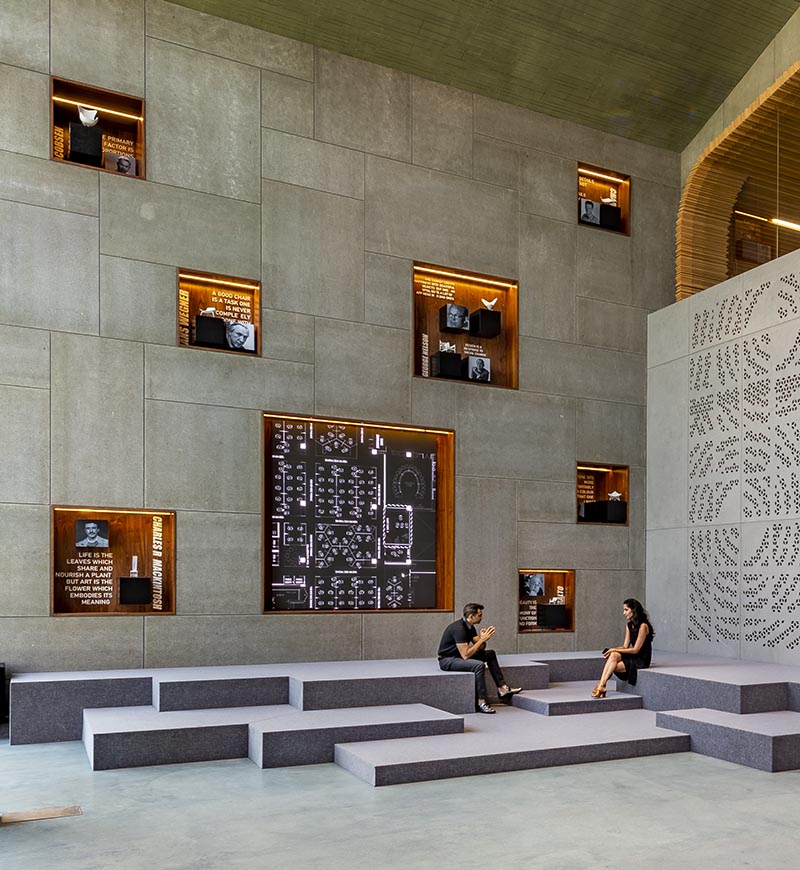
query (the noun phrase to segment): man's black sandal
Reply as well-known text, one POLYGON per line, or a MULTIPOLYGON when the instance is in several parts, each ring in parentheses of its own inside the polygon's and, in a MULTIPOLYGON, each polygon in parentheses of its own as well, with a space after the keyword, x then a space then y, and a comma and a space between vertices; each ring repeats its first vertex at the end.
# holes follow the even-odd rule
POLYGON ((487 703, 485 702, 480 702, 478 705, 478 712, 489 714, 493 714, 497 712, 487 703))
POLYGON ((499 692, 498 695, 501 699, 520 693, 523 690, 520 686, 515 688, 510 688, 504 692, 499 692))

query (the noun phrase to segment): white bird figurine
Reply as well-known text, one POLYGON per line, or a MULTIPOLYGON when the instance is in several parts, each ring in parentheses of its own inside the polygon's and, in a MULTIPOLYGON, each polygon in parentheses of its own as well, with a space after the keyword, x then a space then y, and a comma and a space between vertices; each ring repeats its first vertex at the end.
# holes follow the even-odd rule
POLYGON ((493 310, 494 307, 498 300, 498 297, 495 297, 491 302, 481 297, 482 302, 488 310, 493 310))
POLYGON ((613 491, 608 494, 609 496, 609 500, 618 501, 619 501, 621 497, 621 493, 616 491, 613 491))
POLYGON ((82 124, 87 127, 94 127, 98 122, 98 117, 97 110, 87 108, 83 106, 79 105, 78 108, 79 117, 82 124))

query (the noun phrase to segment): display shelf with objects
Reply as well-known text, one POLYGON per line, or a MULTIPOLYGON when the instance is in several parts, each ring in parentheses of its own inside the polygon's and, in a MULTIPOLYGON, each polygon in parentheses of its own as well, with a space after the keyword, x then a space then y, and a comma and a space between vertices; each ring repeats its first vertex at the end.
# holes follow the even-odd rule
POLYGON ((454 541, 454 431, 358 421, 265 413, 264 418, 264 612, 355 611, 402 611, 453 610, 454 541))
POLYGON ((145 178, 145 105, 143 99, 51 76, 51 158, 56 160, 69 162, 129 177, 145 178))
POLYGON ((628 512, 629 470, 627 466, 585 462, 577 464, 576 479, 577 523, 628 524, 628 512))
POLYGON ((175 613, 175 513, 171 511, 113 509, 106 508, 53 506, 51 522, 51 615, 166 615, 175 613))
POLYGON ((261 285, 259 281, 191 270, 177 269, 178 301, 178 346, 195 347, 231 353, 261 355, 260 307, 261 285))
POLYGON ((518 384, 518 285, 515 281, 416 262, 413 274, 414 351, 413 372, 415 376, 466 381, 516 389, 518 384))
POLYGON ((628 235, 630 234, 630 177, 606 169, 582 164, 578 166, 578 222, 585 226, 592 226, 628 235))
POLYGON ((519 569, 518 610, 518 632, 523 633, 556 631, 567 632, 574 632, 575 571, 569 569, 533 568, 535 569, 519 569))

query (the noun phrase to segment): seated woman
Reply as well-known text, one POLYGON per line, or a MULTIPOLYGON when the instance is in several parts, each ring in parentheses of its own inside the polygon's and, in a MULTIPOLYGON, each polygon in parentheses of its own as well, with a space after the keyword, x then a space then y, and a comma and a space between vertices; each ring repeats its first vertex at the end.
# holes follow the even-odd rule
POLYGON ((641 603, 637 599, 630 598, 623 601, 623 614, 627 622, 623 646, 604 650, 603 654, 606 661, 600 681, 591 694, 595 698, 604 698, 606 694, 606 684, 612 675, 627 681, 631 685, 636 685, 638 669, 647 669, 651 664, 652 644, 654 630, 648 616, 641 603))

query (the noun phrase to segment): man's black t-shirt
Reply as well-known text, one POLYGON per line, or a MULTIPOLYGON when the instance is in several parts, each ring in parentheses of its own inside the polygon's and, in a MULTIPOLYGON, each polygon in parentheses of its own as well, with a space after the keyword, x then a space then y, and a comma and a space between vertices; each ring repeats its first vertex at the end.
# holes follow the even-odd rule
POLYGON ((471 643, 478 633, 475 627, 462 618, 448 626, 443 633, 439 646, 438 653, 438 658, 461 657, 457 644, 462 643, 471 643))

